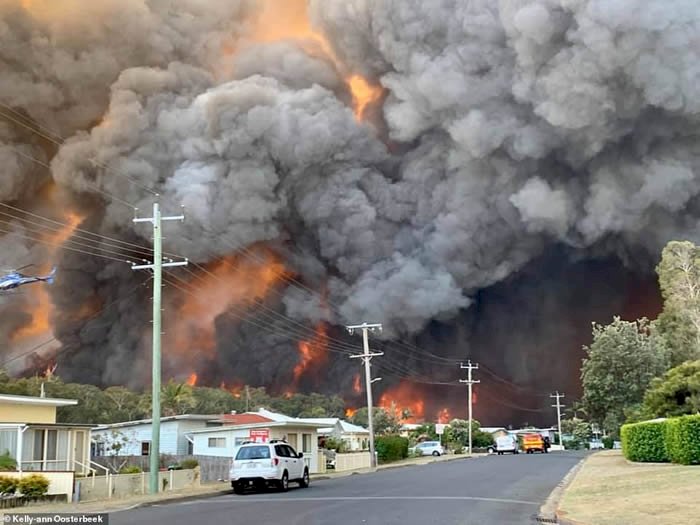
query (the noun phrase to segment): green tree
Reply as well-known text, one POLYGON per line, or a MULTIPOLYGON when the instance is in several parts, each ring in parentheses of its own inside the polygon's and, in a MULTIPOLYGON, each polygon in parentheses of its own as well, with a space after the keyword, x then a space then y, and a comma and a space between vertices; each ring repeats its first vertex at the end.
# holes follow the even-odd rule
MULTIPOLYGON (((401 427, 401 421, 394 410, 386 410, 380 407, 373 407, 373 418, 374 430, 376 434, 394 434, 399 432, 401 427)), ((367 408, 364 407, 357 410, 351 419, 351 423, 365 427, 368 427, 368 421, 367 408)))
POLYGON ((111 422, 121 422, 139 419, 145 416, 140 403, 140 395, 122 386, 113 386, 105 389, 104 394, 106 399, 111 405, 108 418, 111 422))
POLYGON ((180 383, 176 382, 171 379, 161 388, 161 413, 165 416, 171 416, 185 414, 191 411, 194 407, 196 403, 192 387, 184 383, 180 383))
POLYGON ((648 418, 665 417, 671 417, 699 413, 700 409, 700 360, 685 363, 669 370, 663 377, 654 379, 645 394, 642 413, 648 418))
POLYGON ((646 390, 652 379, 663 373, 666 365, 665 348, 650 331, 649 322, 645 319, 629 322, 616 317, 610 325, 593 324, 593 341, 590 346, 584 348, 588 356, 583 361, 582 373, 583 395, 582 404, 591 421, 609 432, 616 434, 625 419, 625 410, 642 402, 646 390))
POLYGON ((659 283, 664 301, 664 308, 655 325, 668 346, 672 367, 685 361, 700 359, 700 248, 687 241, 670 241, 664 249, 661 260, 656 270, 659 277, 659 283))
POLYGON ((226 390, 218 388, 200 387, 194 387, 192 391, 194 401, 194 405, 191 410, 195 414, 210 414, 215 415, 229 413, 234 410, 239 411, 243 409, 244 402, 237 398, 230 392, 226 390))

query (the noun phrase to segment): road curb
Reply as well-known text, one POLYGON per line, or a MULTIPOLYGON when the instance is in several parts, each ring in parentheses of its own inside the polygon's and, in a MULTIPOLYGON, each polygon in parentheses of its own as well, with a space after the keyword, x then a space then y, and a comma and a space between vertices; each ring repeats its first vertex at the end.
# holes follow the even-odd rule
POLYGON ((224 495, 232 494, 231 488, 224 489, 200 494, 193 494, 183 495, 178 497, 144 502, 135 505, 128 509, 120 509, 110 512, 118 512, 122 510, 130 510, 136 508, 141 508, 154 506, 164 504, 179 503, 196 500, 207 499, 224 495))
POLYGON ((574 525, 573 523, 564 519, 559 516, 558 507, 563 495, 564 491, 568 487, 590 456, 583 458, 571 468, 550 494, 546 501, 541 507, 537 516, 537 520, 542 523, 552 523, 566 525, 574 525))

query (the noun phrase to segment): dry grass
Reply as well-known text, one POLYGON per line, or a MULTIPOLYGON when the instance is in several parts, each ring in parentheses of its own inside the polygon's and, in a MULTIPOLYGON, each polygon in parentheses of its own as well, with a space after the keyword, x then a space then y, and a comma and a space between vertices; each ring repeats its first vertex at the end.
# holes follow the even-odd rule
POLYGON ((565 493, 560 506, 560 515, 576 523, 588 525, 698 525, 700 521, 700 466, 679 466, 663 464, 632 464, 627 462, 619 451, 604 451, 589 457, 576 477, 565 493))

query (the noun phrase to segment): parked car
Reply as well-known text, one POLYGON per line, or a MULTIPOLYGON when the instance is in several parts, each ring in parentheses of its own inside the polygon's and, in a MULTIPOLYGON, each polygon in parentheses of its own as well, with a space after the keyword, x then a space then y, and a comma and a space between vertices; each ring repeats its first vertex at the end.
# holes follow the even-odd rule
POLYGON ((444 454, 444 449, 441 444, 437 441, 427 441, 418 444, 410 449, 411 452, 422 456, 429 455, 436 456, 440 456, 444 454))
POLYGON ((234 493, 239 494, 248 488, 261 489, 271 485, 282 491, 287 491, 289 482, 297 482, 301 488, 309 487, 309 471, 303 459, 303 453, 298 453, 287 443, 283 441, 273 441, 269 443, 249 443, 241 445, 237 451, 230 470, 231 485, 234 493))
POLYGON ((605 448, 603 442, 599 440, 594 439, 589 442, 589 449, 592 450, 600 450, 605 448))
POLYGON ((519 452, 518 439, 514 436, 509 434, 504 436, 500 436, 496 438, 495 449, 498 455, 502 455, 507 452, 508 453, 518 454, 519 452))

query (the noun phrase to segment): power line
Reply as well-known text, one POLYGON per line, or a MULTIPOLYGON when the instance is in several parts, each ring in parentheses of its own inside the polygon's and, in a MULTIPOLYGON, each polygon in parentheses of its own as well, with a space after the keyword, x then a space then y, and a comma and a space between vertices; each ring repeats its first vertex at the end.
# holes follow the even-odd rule
MULTIPOLYGON (((150 257, 154 249, 145 246, 100 234, 78 227, 74 227, 73 231, 94 237, 100 240, 104 239, 110 244, 117 248, 135 252, 140 252, 150 257)), ((0 202, 0 206, 7 208, 56 225, 62 229, 68 227, 73 227, 70 224, 52 219, 11 205, 0 202)), ((73 236, 93 242, 94 240, 73 233, 73 236)), ((167 255, 173 257, 184 258, 176 254, 164 252, 167 255)), ((19 220, 23 220, 29 222, 28 220, 15 215, 9 214, 11 216, 19 220)))
MULTIPOLYGON (((44 132, 40 131, 43 127, 38 121, 29 117, 22 116, 22 118, 30 123, 24 122, 0 110, 0 116, 1 116, 19 125, 41 137, 59 146, 65 145, 66 140, 62 137, 58 136, 54 137, 44 132)), ((92 163, 110 173, 123 177, 136 186, 148 192, 154 196, 160 196, 158 192, 141 183, 132 177, 111 168, 107 165, 98 161, 93 158, 92 163)), ((0 103, 3 107, 7 108, 7 105, 0 103)), ((16 114, 18 112, 11 110, 16 114)))
MULTIPOLYGON (((126 295, 118 298, 112 301, 98 310, 95 314, 85 320, 85 323, 89 322, 97 318, 116 304, 129 298, 141 287, 146 285, 151 279, 151 276, 128 291, 126 295)), ((26 356, 47 345, 58 340, 55 336, 45 341, 18 355, 6 360, 0 364, 0 368, 16 360, 26 356)), ((62 352, 71 347, 67 347, 56 352, 56 356, 60 355, 62 352)))
POLYGON ((15 231, 7 230, 0 228, 1 233, 11 234, 23 238, 37 242, 60 248, 62 249, 102 258, 123 263, 130 263, 131 261, 124 259, 118 259, 113 257, 75 248, 69 247, 59 243, 50 242, 43 239, 39 239, 29 236, 21 234, 15 231))
MULTIPOLYGON (((90 183, 83 181, 86 186, 99 193, 113 200, 133 209, 137 208, 132 204, 90 183)), ((21 151, 19 148, 6 144, 5 146, 12 150, 17 154, 42 166, 50 171, 52 166, 36 158, 21 151)))

